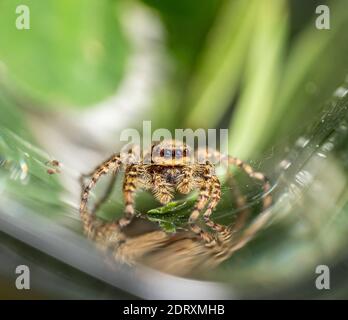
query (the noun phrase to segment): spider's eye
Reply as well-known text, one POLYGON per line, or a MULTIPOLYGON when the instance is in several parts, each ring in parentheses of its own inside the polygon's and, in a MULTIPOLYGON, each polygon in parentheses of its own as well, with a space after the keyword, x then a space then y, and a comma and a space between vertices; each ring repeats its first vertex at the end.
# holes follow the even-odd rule
POLYGON ((185 157, 189 156, 189 150, 185 148, 183 151, 183 156, 185 157))
POLYGON ((164 157, 167 158, 172 158, 172 150, 169 149, 165 149, 164 152, 164 157))
POLYGON ((160 152, 160 157, 163 157, 164 155, 164 149, 161 149, 160 152))
POLYGON ((182 150, 181 149, 177 149, 176 148, 175 153, 176 158, 181 158, 183 153, 182 154, 182 150))

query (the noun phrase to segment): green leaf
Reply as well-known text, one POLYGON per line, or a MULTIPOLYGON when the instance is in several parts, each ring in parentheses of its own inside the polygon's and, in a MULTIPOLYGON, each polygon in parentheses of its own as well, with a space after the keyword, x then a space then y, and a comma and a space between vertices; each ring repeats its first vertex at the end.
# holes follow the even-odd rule
POLYGON ((149 210, 147 213, 148 214, 162 214, 175 213, 182 210, 183 209, 185 209, 191 206, 194 200, 182 200, 180 201, 176 201, 170 202, 167 204, 163 206, 149 210))
POLYGON ((192 211, 192 207, 195 201, 195 196, 194 196, 184 200, 173 201, 163 206, 148 210, 147 213, 148 220, 159 223, 160 227, 164 229, 165 231, 170 232, 175 232, 177 228, 181 227, 185 227, 187 224, 188 218, 192 211))
MULTIPOLYGON (((307 126, 324 106, 331 96, 332 92, 344 81, 348 72, 348 41, 345 42, 348 25, 348 12, 346 9, 347 2, 338 0, 330 2, 330 18, 331 24, 329 30, 318 30, 315 26, 315 19, 317 15, 309 22, 307 27, 295 40, 287 62, 279 89, 279 93, 277 101, 275 101, 272 116, 272 122, 267 124, 267 130, 264 131, 264 139, 268 141, 268 145, 275 142, 274 140, 283 138, 291 134, 296 134, 301 129, 307 126)), ((315 6, 313 6, 313 14, 315 11, 315 6)))
POLYGON ((201 53, 203 43, 207 33, 214 19, 222 0, 207 0, 203 1, 199 0, 182 1, 162 0, 142 0, 148 5, 154 8, 158 11, 167 31, 168 46, 175 59, 178 73, 182 76, 186 76, 194 68, 197 56, 201 53))
POLYGON ((26 124, 23 112, 22 111, 13 100, 13 99, 3 92, 2 87, 0 90, 0 127, 5 127, 11 130, 22 137, 25 137, 28 141, 33 141, 33 138, 26 124))
POLYGON ((252 29, 258 5, 257 2, 239 1, 226 1, 222 7, 210 32, 206 40, 205 47, 199 58, 195 72, 189 85, 188 97, 185 106, 189 110, 186 125, 190 127, 203 127, 205 128, 214 127, 221 118, 224 112, 228 107, 237 90, 239 78, 242 70, 252 29))
POLYGON ((90 105, 114 93, 123 74, 128 48, 118 20, 121 10, 119 3, 106 0, 47 0, 43 1, 35 0, 5 0, 0 2, 0 60, 5 66, 8 76, 20 91, 30 98, 48 106, 83 106, 90 105), (27 5, 30 10, 30 30, 18 30, 15 23, 18 16, 15 9, 19 5, 27 5))
POLYGON ((237 104, 236 109, 231 122, 230 139, 230 151, 235 155, 242 158, 246 158, 256 153, 261 148, 264 141, 264 132, 269 126, 273 119, 274 104, 277 102, 278 86, 281 78, 282 64, 284 57, 284 50, 287 33, 288 19, 286 2, 282 0, 267 0, 259 3, 258 13, 254 22, 255 25, 252 34, 250 47, 247 58, 244 74, 241 96, 237 104))

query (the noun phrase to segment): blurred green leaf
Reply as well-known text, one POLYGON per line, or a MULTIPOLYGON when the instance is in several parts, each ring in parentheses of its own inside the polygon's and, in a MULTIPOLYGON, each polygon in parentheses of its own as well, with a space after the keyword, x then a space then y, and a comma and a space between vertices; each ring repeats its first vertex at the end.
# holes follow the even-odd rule
POLYGON ((25 118, 23 117, 23 113, 13 100, 6 94, 0 88, 0 127, 5 127, 10 130, 11 130, 22 137, 24 137, 29 141, 33 141, 33 139, 28 128, 27 127, 25 122, 25 118))
MULTIPOLYGON (((242 89, 241 97, 231 123, 230 141, 231 151, 240 157, 244 158, 257 155, 261 151, 292 135, 298 138, 298 132, 305 128, 325 105, 335 89, 343 82, 348 72, 348 42, 342 41, 346 36, 346 31, 348 27, 348 15, 345 9, 346 3, 342 1, 335 1, 330 5, 331 19, 331 30, 318 30, 315 26, 315 20, 311 19, 305 29, 290 43, 289 54, 285 59, 282 47, 286 46, 286 6, 282 5, 280 1, 276 1, 267 9, 267 13, 258 16, 261 21, 264 16, 274 23, 274 27, 268 29, 268 37, 261 40, 259 47, 252 47, 246 71, 245 85, 242 89)), ((264 28, 262 21, 255 24, 255 41, 264 28)), ((314 18, 316 18, 315 12, 316 4, 311 3, 314 18)), ((260 8, 260 12, 267 7, 265 1, 260 8)))
POLYGON ((92 104, 112 94, 115 90, 124 70, 128 48, 118 20, 120 13, 120 2, 105 0, 77 0, 73 1, 65 0, 56 1, 52 0, 5 0, 0 2, 0 60, 4 63, 9 75, 18 88, 29 97, 49 106, 84 106, 92 104), (30 30, 18 30, 15 23, 17 18, 16 9, 17 5, 27 5, 30 10, 30 30))
POLYGON ((188 201, 190 200, 184 200, 182 201, 173 201, 163 206, 149 210, 148 213, 149 214, 162 214, 175 213, 185 208, 185 209, 192 206, 192 202, 195 200, 188 201))
MULTIPOLYGON (((305 127, 319 111, 323 108, 335 89, 344 81, 348 72, 348 42, 345 40, 348 27, 348 12, 346 9, 347 1, 338 0, 329 2, 331 27, 330 30, 320 30, 316 29, 314 19, 309 22, 307 27, 296 39, 290 52, 280 84, 278 97, 274 104, 272 115, 272 121, 268 122, 266 128, 263 133, 265 141, 269 144, 274 143, 275 140, 280 139, 305 127)), ((313 6, 313 15, 315 11, 315 6, 313 6)))
POLYGON ((230 104, 238 88, 239 77, 243 67, 248 46, 255 18, 257 13, 258 3, 254 1, 238 1, 226 1, 222 7, 208 36, 205 43, 204 50, 201 54, 190 84, 187 101, 185 107, 189 110, 186 125, 190 127, 202 127, 207 128, 216 126, 223 114, 230 104))
POLYGON ((148 5, 156 9, 160 15, 167 31, 168 46, 174 57, 181 76, 185 73, 186 77, 188 73, 194 67, 196 58, 200 53, 207 33, 214 19, 218 9, 223 0, 207 0, 203 1, 199 0, 182 1, 162 0, 142 0, 148 5))
POLYGON ((147 216, 149 219, 151 221, 159 223, 160 227, 164 229, 167 232, 175 232, 178 227, 186 227, 187 221, 191 212, 192 212, 192 207, 195 201, 195 197, 189 199, 176 201, 174 201, 169 203, 163 206, 149 210, 147 212, 147 216))
POLYGON ((279 82, 281 77, 282 65, 284 58, 284 48, 286 44, 288 20, 286 2, 282 0, 267 0, 259 3, 256 17, 253 22, 254 26, 252 31, 251 42, 244 72, 243 84, 241 90, 241 96, 237 104, 230 128, 230 151, 235 155, 244 158, 256 153, 260 148, 264 138, 263 132, 273 120, 273 104, 277 103, 278 89, 279 82))

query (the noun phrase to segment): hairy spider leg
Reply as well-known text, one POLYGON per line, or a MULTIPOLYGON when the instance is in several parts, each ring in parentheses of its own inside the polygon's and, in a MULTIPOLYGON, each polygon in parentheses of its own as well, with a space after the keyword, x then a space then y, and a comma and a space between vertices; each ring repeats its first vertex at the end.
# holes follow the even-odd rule
POLYGON ((216 263, 219 264, 229 258, 236 250, 236 246, 238 242, 238 239, 243 238, 244 233, 240 233, 246 222, 249 216, 251 211, 246 205, 247 201, 245 196, 241 192, 237 184, 231 171, 229 169, 227 172, 227 182, 231 188, 231 192, 236 204, 236 208, 239 209, 235 221, 231 225, 227 226, 221 225, 222 230, 217 233, 219 243, 216 248, 211 248, 214 249, 214 258, 216 263))
POLYGON ((112 172, 112 175, 107 187, 103 195, 95 204, 91 212, 93 214, 105 203, 112 193, 115 186, 117 177, 117 173, 116 172, 112 172))
POLYGON ((236 203, 236 208, 240 210, 237 215, 236 219, 230 226, 225 229, 227 229, 232 233, 236 233, 240 231, 242 229, 246 222, 250 214, 250 210, 246 205, 246 197, 241 193, 239 188, 234 178, 232 173, 228 169, 227 174, 227 181, 228 183, 231 187, 231 191, 236 203))
POLYGON ((95 212, 92 213, 88 212, 87 206, 90 193, 96 184, 100 177, 106 174, 111 170, 115 175, 120 168, 121 162, 119 155, 113 155, 112 157, 105 161, 99 166, 95 169, 91 175, 91 178, 88 184, 83 186, 81 197, 80 210, 80 215, 84 228, 84 232, 88 235, 92 237, 95 219, 95 212))
POLYGON ((192 184, 194 170, 193 169, 192 167, 187 167, 182 169, 182 174, 178 179, 176 188, 180 193, 184 194, 188 194, 193 188, 193 182, 192 184))
POLYGON ((218 203, 220 199, 217 195, 219 192, 221 197, 221 191, 216 191, 220 186, 219 180, 216 181, 215 189, 214 187, 211 192, 213 198, 215 193, 216 198, 212 200, 203 216, 206 224, 208 226, 217 233, 218 238, 222 244, 232 239, 234 235, 242 229, 251 211, 246 207, 246 199, 244 195, 242 195, 235 181, 231 172, 228 172, 227 182, 231 187, 232 196, 234 197, 236 204, 237 209, 240 209, 235 221, 231 226, 225 226, 217 223, 211 220, 210 216, 218 203), (219 187, 216 185, 219 184, 219 187))
POLYGON ((272 203, 272 197, 270 193, 269 192, 271 188, 270 182, 269 180, 263 173, 255 171, 254 170, 250 165, 237 158, 229 156, 228 159, 228 163, 236 166, 242 169, 249 177, 253 178, 262 182, 263 186, 264 195, 263 200, 263 211, 270 207, 272 203))
MULTIPOLYGON (((217 232, 218 238, 224 242, 232 238, 232 233, 236 233, 242 229, 251 211, 245 208, 238 216, 232 227, 226 227, 211 220, 210 217, 213 211, 216 207, 221 197, 221 189, 219 181, 217 177, 214 177, 214 181, 211 185, 211 200, 203 216, 206 225, 216 232, 217 232)), ((252 178, 262 181, 265 195, 263 202, 263 210, 265 210, 272 204, 272 198, 269 192, 271 187, 268 178, 263 173, 254 171, 252 167, 238 158, 227 156, 228 163, 236 166, 240 168, 248 174, 252 178)), ((240 193, 236 193, 237 188, 235 188, 235 185, 232 174, 228 169, 228 179, 230 183, 234 184, 232 188, 236 198, 238 207, 245 207, 245 197, 241 196, 240 193)), ((208 154, 208 159, 217 159, 226 160, 226 156, 216 151, 208 154)))
POLYGON ((218 224, 211 220, 210 217, 214 209, 215 209, 221 198, 221 188, 220 183, 217 177, 212 175, 211 179, 210 190, 211 198, 210 196, 210 201, 205 212, 204 211, 203 217, 205 224, 209 227, 214 231, 220 233, 226 228, 220 224, 218 224))
POLYGON ((129 225, 135 215, 135 210, 134 206, 135 200, 135 194, 139 177, 139 173, 137 165, 129 165, 126 170, 125 175, 123 186, 123 192, 125 205, 124 216, 118 220, 118 223, 121 228, 123 228, 128 225, 129 225))
POLYGON ((152 189, 154 197, 161 203, 164 204, 168 203, 173 197, 174 189, 170 184, 166 182, 164 178, 159 174, 154 173, 152 177, 153 187, 152 189))
MULTIPOLYGON (((242 169, 252 178, 262 181, 265 195, 263 202, 263 212, 256 218, 252 222, 246 229, 237 236, 233 235, 242 229, 251 211, 246 208, 237 218, 237 219, 230 229, 231 236, 226 238, 219 251, 215 254, 215 258, 220 261, 224 261, 236 251, 245 246, 248 242, 252 240, 259 230, 263 228, 270 219, 272 215, 270 210, 266 210, 272 205, 272 198, 269 192, 271 186, 268 178, 263 173, 254 171, 252 167, 241 160, 237 158, 228 156, 228 163, 236 166, 242 169)), ((245 199, 240 199, 240 205, 244 206, 245 202, 245 199)))
MULTIPOLYGON (((231 238, 233 233, 237 232, 242 228, 245 223, 246 218, 249 211, 244 209, 238 216, 233 228, 232 229, 223 225, 217 223, 211 220, 211 215, 214 210, 218 204, 221 198, 221 188, 220 183, 217 177, 213 175, 212 182, 210 192, 211 196, 210 201, 204 214, 202 215, 206 225, 216 232, 218 237, 221 242, 224 242, 231 238)), ((235 190, 235 183, 232 188, 237 204, 237 208, 242 208, 245 204, 245 199, 240 193, 235 190)), ((232 184, 232 175, 229 179, 232 184)))
POLYGON ((263 211, 270 207, 272 203, 272 197, 269 192, 271 188, 270 181, 262 172, 258 172, 253 169, 250 165, 238 158, 223 154, 216 150, 208 155, 208 159, 219 160, 223 163, 227 163, 229 165, 233 165, 238 167, 244 171, 248 176, 254 179, 261 181, 263 185, 264 196, 263 199, 263 211))
POLYGON ((189 225, 192 231, 203 239, 207 243, 214 243, 214 239, 211 235, 200 228, 197 224, 198 219, 200 214, 208 202, 209 198, 209 191, 211 187, 215 180, 215 175, 211 175, 211 170, 212 166, 208 164, 204 167, 203 177, 203 181, 200 187, 198 196, 193 210, 189 218, 189 225))
MULTIPOLYGON (((101 206, 105 203, 112 193, 116 182, 117 176, 117 172, 113 171, 112 174, 111 178, 105 190, 103 195, 98 199, 94 205, 94 206, 90 211, 91 214, 95 214, 101 206)), ((95 170, 89 174, 82 174, 80 178, 80 183, 83 189, 85 188, 84 181, 84 179, 89 178, 92 176, 95 171, 95 170)))
POLYGON ((267 210, 262 212, 259 216, 255 218, 247 228, 236 237, 232 237, 232 239, 223 243, 219 248, 214 255, 217 263, 223 262, 231 256, 233 255, 233 253, 239 250, 252 240, 255 236, 270 220, 272 216, 272 210, 267 210))

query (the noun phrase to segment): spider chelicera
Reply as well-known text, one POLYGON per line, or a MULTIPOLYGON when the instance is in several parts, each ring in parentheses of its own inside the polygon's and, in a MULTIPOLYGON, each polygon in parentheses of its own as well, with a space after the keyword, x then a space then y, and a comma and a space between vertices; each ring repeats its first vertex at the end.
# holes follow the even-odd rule
MULTIPOLYGON (((210 159, 220 159, 228 164, 237 166, 246 172, 249 176, 262 182, 264 191, 263 208, 269 207, 272 201, 269 191, 270 187, 269 181, 263 173, 254 171, 252 167, 239 159, 234 157, 221 155, 218 151, 199 150, 194 153, 191 148, 184 143, 176 140, 165 140, 161 142, 154 143, 149 151, 144 153, 143 157, 134 162, 134 154, 131 150, 125 157, 118 154, 113 155, 99 166, 90 174, 85 176, 91 177, 87 184, 83 185, 80 208, 81 217, 84 225, 85 233, 89 233, 91 229, 91 221, 94 221, 94 215, 100 203, 97 203, 91 213, 88 213, 87 205, 91 190, 96 184, 100 177, 108 173, 112 173, 114 178, 122 168, 125 172, 123 184, 123 192, 125 207, 124 216, 113 224, 115 230, 120 230, 129 224, 135 215, 135 193, 137 189, 151 190, 154 196, 160 203, 165 204, 173 199, 175 192, 187 194, 194 190, 198 190, 198 196, 188 222, 191 230, 198 235, 207 243, 214 241, 214 237, 200 228, 196 222, 202 213, 205 224, 214 231, 220 234, 225 231, 225 227, 211 220, 211 214, 218 204, 221 197, 221 184, 215 173, 215 166, 210 159), (205 162, 196 161, 204 156, 205 162)), ((113 179, 110 184, 115 184, 113 179)))

